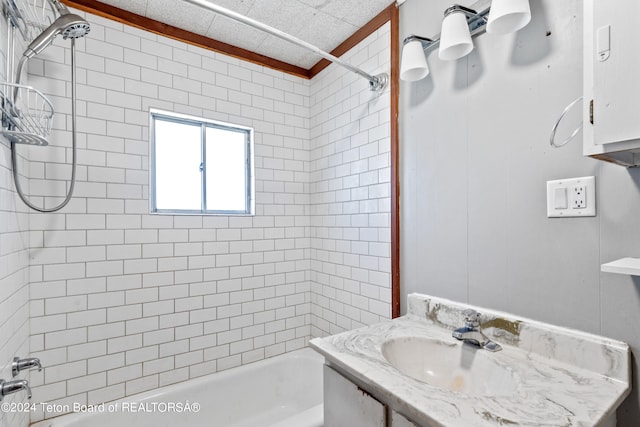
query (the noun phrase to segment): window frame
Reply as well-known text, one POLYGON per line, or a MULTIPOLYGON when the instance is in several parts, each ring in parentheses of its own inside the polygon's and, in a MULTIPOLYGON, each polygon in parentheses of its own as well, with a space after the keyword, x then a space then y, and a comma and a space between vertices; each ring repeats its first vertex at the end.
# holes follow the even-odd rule
POLYGON ((149 208, 151 214, 180 215, 243 216, 255 216, 255 183, 254 160, 254 130, 250 127, 171 112, 150 108, 149 145, 149 208), (156 203, 156 134, 156 123, 157 119, 190 125, 200 126, 201 203, 201 210, 158 209, 156 203), (246 210, 208 210, 206 197, 207 191, 206 181, 207 173, 206 161, 207 128, 213 128, 245 133, 245 184, 246 210))

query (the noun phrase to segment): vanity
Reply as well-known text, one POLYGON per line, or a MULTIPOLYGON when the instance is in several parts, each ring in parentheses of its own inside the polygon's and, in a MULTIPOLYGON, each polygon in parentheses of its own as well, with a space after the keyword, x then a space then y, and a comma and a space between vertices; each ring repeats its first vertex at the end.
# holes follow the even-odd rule
POLYGON ((626 343, 570 329, 558 327, 508 314, 420 294, 410 294, 407 315, 389 321, 328 337, 312 339, 309 345, 325 357, 324 376, 324 395, 325 427, 399 427, 548 426, 614 427, 616 410, 629 393, 631 372, 629 347, 626 343), (461 329, 469 315, 469 308, 478 313, 478 329, 489 342, 498 345, 491 350, 452 337, 453 332, 461 329))

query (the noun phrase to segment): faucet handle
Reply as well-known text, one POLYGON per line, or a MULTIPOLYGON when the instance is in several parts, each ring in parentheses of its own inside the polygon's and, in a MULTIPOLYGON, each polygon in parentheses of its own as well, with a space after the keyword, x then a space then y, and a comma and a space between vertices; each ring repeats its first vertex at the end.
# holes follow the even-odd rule
POLYGON ((476 328, 480 325, 479 321, 480 317, 480 313, 479 313, 472 309, 467 309, 462 312, 463 317, 464 315, 465 326, 469 328, 476 328))
POLYGON ((39 358, 31 358, 21 359, 15 356, 12 365, 12 373, 13 377, 18 376, 19 372, 23 370, 33 368, 37 368, 39 372, 43 369, 39 358))

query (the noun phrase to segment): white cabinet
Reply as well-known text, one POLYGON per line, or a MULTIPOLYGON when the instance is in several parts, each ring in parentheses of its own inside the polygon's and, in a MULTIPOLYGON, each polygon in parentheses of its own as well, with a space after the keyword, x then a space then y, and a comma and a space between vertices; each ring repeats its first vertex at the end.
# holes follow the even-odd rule
POLYGON ((324 427, 387 427, 386 420, 386 406, 362 389, 328 366, 324 364, 324 427))
POLYGON ((418 425, 409 420, 401 414, 397 412, 392 410, 391 413, 391 427, 419 427, 418 425))
MULTIPOLYGON (((374 397, 368 392, 329 366, 324 365, 324 427, 421 427, 379 400, 374 397)), ((422 427, 429 427, 427 424, 422 427)))
POLYGON ((583 110, 584 154, 592 157, 626 166, 640 166, 640 53, 638 49, 636 17, 640 15, 640 2, 636 0, 584 0, 584 105, 583 110))

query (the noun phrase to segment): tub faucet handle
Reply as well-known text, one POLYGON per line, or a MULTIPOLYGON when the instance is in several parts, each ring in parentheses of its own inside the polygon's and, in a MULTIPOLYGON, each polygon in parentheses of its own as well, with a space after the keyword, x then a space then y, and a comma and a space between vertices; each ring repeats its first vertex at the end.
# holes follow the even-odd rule
POLYGON ((0 402, 6 395, 15 393, 21 390, 25 390, 27 392, 27 396, 30 400, 32 397, 32 393, 27 380, 16 380, 8 381, 0 380, 0 402))
POLYGON ((42 370, 42 366, 39 358, 29 358, 21 359, 18 357, 14 357, 12 365, 12 373, 13 377, 18 376, 19 372, 26 369, 30 369, 36 367, 40 371, 42 370))

